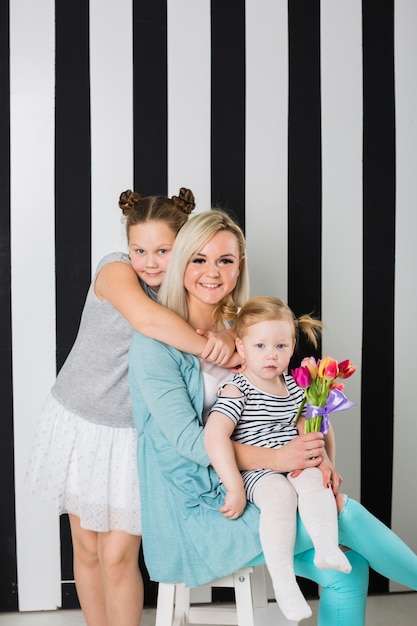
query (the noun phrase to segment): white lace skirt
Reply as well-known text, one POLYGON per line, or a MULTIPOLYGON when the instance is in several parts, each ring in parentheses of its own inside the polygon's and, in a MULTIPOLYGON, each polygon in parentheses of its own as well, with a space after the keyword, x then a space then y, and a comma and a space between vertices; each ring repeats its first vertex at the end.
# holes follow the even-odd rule
POLYGON ((54 504, 58 514, 70 513, 79 517, 82 528, 100 532, 112 530, 121 530, 134 535, 141 535, 139 483, 137 473, 137 434, 134 428, 116 428, 94 424, 83 419, 66 409, 49 394, 38 424, 29 461, 26 480, 30 493, 54 504))

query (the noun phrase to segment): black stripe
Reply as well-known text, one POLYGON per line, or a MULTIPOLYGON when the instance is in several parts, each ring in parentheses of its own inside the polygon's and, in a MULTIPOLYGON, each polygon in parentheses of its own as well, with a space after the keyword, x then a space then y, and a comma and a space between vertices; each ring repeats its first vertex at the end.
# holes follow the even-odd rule
MULTIPOLYGON (((361 499, 364 505, 386 524, 390 525, 392 501, 394 373, 394 281, 395 259, 395 111, 394 86, 394 0, 363 0, 363 118, 364 122, 363 147, 363 341, 361 407, 361 499)), ((377 575, 371 579, 371 591, 388 591, 388 582, 377 575)))
MULTIPOLYGON (((288 301, 290 306, 297 315, 312 312, 319 317, 321 313, 321 111, 320 78, 320 0, 299 0, 288 2, 289 30, 289 110, 288 133, 288 301)), ((316 351, 300 336, 290 367, 298 366, 303 356, 320 356, 320 348, 316 351)), ((317 585, 311 581, 300 579, 300 586, 307 597, 317 597, 317 585)))
MULTIPOLYGON (((321 126, 320 63, 320 0, 299 0, 288 3, 289 17, 289 115, 288 138, 288 300, 291 307, 297 315, 313 312, 319 317, 321 313, 321 228, 322 224, 321 205, 321 126)), ((298 365, 301 358, 306 355, 319 356, 320 350, 316 352, 300 338, 297 351, 292 362, 298 365)))
MULTIPOLYGON (((90 106, 89 83, 89 0, 74 0, 70 3, 56 2, 56 96, 55 178, 56 190, 55 197, 56 316, 57 370, 61 367, 74 341, 91 276, 91 179, 90 156, 90 106)), ((72 554, 69 533, 64 531, 61 535, 62 545, 62 575, 65 580, 72 579, 72 554)), ((74 593, 63 590, 63 608, 78 606, 74 593)))
MULTIPOLYGON (((134 128, 134 189, 142 195, 168 194, 168 135, 167 48, 167 0, 155 0, 148 2, 133 0, 133 106, 134 128)), ((155 605, 158 584, 150 580, 144 561, 141 547, 139 561, 144 583, 144 605, 155 605)))
POLYGON ((0 380, 1 413, 2 435, 0 439, 0 500, 2 507, 0 518, 0 552, 1 556, 0 585, 1 611, 16 611, 18 607, 17 586, 16 551, 14 460, 13 415, 11 305, 10 217, 10 107, 9 102, 10 86, 9 63, 9 2, 1 2, 0 7, 0 211, 0 368, 1 373, 0 380))
POLYGON ((57 369, 61 367, 74 341, 91 274, 91 178, 90 155, 90 106, 89 83, 89 17, 87 0, 75 0, 70 3, 56 3, 56 106, 55 169, 56 198, 55 211, 57 347, 57 369))
POLYGON ((239 223, 245 229, 245 3, 238 0, 211 0, 211 58, 212 62, 211 73, 211 195, 212 205, 227 210, 239 223))
MULTIPOLYGON (((153 0, 149 2, 133 0, 133 75, 134 159, 134 189, 142 195, 167 194, 168 169, 167 100, 167 0, 153 0)), ((184 77, 184 89, 188 88, 184 77)), ((180 35, 184 39, 184 32, 180 35)))

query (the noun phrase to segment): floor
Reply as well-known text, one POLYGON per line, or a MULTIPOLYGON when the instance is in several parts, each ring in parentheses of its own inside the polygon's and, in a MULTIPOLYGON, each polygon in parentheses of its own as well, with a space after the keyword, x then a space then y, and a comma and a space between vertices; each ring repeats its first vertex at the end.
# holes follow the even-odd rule
MULTIPOLYGON (((372 596, 368 599, 366 626, 415 626, 417 622, 417 592, 393 593, 388 595, 372 596)), ((86 626, 81 612, 76 610, 59 610, 50 612, 6 613, 0 613, 0 626, 86 626)), ((144 612, 141 626, 154 626, 155 620, 155 609, 147 608, 144 612)), ((303 626, 312 626, 317 624, 317 601, 309 601, 313 611, 313 617, 302 622, 303 626)))

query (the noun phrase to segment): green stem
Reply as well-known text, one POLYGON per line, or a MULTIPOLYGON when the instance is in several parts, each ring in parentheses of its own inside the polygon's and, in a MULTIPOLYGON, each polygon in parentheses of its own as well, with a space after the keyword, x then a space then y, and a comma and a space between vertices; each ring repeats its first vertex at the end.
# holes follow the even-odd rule
POLYGON ((298 418, 299 418, 304 407, 306 403, 306 397, 304 397, 304 398, 300 404, 297 411, 295 419, 295 422, 297 422, 298 418))

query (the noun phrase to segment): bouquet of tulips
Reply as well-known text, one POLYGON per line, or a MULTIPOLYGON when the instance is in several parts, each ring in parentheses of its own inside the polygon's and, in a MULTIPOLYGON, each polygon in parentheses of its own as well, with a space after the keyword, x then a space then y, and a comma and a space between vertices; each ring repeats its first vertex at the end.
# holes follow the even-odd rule
POLYGON ((348 359, 339 363, 334 359, 327 355, 317 361, 312 357, 307 357, 301 362, 301 366, 291 371, 293 377, 297 385, 305 390, 305 396, 298 409, 296 420, 304 408, 306 409, 305 415, 306 419, 304 433, 320 431, 327 434, 329 424, 328 415, 333 411, 350 409, 356 405, 348 400, 344 394, 344 384, 335 380, 349 378, 357 369, 348 359))

